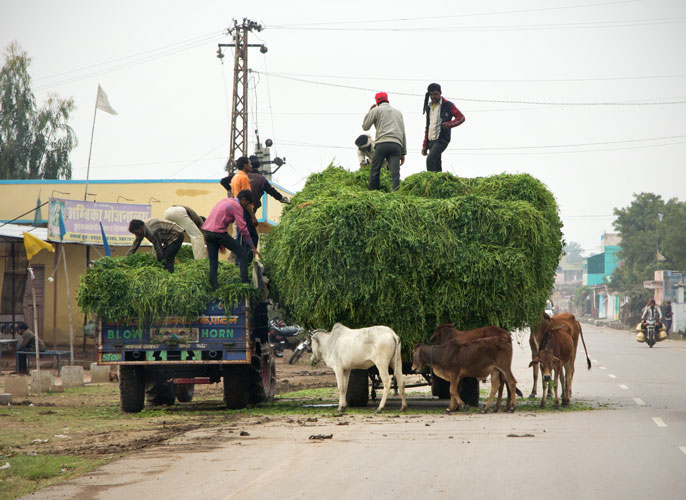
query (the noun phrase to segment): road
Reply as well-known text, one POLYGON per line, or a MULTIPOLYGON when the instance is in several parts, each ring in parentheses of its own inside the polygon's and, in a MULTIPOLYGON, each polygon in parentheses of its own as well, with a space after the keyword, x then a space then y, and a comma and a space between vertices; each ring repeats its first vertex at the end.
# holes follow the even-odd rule
MULTIPOLYGON (((603 406, 592 411, 500 414, 407 415, 398 418, 393 410, 382 416, 322 417, 311 423, 277 419, 249 427, 249 436, 239 436, 236 431, 197 431, 160 447, 121 459, 77 480, 25 497, 33 499, 237 499, 396 499, 400 498, 549 499, 684 499, 686 492, 686 343, 666 340, 651 349, 634 341, 633 333, 582 325, 593 368, 587 372, 580 342, 572 396, 603 406), (314 434, 334 434, 331 439, 315 441, 308 438, 314 434)), ((527 339, 519 346, 515 345, 513 367, 521 389, 527 396, 532 384, 527 339)), ((398 408, 398 401, 393 399, 388 407, 398 408)))

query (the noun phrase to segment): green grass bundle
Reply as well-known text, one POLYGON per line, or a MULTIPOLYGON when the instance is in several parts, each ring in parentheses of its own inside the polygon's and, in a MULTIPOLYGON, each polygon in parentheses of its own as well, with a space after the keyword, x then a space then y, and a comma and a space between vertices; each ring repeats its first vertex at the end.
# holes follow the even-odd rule
POLYGON ((207 259, 199 260, 185 259, 177 261, 173 275, 166 271, 153 255, 145 253, 137 253, 130 256, 99 259, 82 277, 77 294, 78 305, 84 313, 97 316, 106 321, 135 320, 144 325, 167 316, 176 316, 194 320, 203 312, 210 300, 218 300, 230 307, 238 303, 241 299, 255 296, 256 290, 249 284, 241 283, 238 267, 225 262, 219 262, 218 279, 221 286, 214 292, 209 285, 209 263, 207 259))
POLYGON ((501 175, 487 178, 461 179, 445 173, 423 173, 410 176, 396 193, 367 191, 363 171, 351 173, 337 167, 330 167, 323 172, 313 175, 266 239, 263 255, 272 291, 281 306, 299 322, 310 327, 329 328, 337 321, 353 328, 381 324, 391 327, 398 333, 408 350, 416 342, 425 341, 439 323, 452 321, 462 330, 491 324, 512 330, 536 321, 553 286, 555 271, 562 251, 561 226, 554 198, 541 182, 528 175, 501 175))

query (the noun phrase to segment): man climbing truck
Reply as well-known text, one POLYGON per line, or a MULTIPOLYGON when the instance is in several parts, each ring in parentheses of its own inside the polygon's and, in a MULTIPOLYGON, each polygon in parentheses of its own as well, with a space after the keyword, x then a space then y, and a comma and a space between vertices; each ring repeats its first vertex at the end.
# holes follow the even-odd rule
POLYGON ((191 322, 172 317, 143 326, 138 326, 136 320, 113 323, 101 322, 98 346, 98 363, 105 365, 118 365, 120 369, 120 387, 121 407, 124 412, 138 412, 143 409, 146 396, 150 405, 170 405, 176 401, 187 402, 192 400, 195 384, 216 383, 223 379, 225 405, 231 409, 238 409, 272 399, 274 394, 275 372, 274 360, 268 342, 266 303, 242 302, 229 311, 220 303, 212 302, 197 320, 191 322))

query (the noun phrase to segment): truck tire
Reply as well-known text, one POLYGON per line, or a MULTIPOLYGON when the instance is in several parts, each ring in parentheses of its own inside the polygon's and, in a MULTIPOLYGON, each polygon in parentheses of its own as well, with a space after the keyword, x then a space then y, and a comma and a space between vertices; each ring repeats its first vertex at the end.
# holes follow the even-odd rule
POLYGON ((131 413, 135 413, 139 412, 144 408, 145 396, 145 375, 143 367, 131 366, 125 365, 120 367, 120 371, 119 380, 121 408, 124 412, 131 413))
POLYGON ((364 407, 368 404, 369 394, 368 374, 367 370, 351 370, 346 396, 348 406, 353 407, 364 407))
POLYGON ((176 399, 180 402, 184 403, 192 401, 194 393, 195 384, 175 384, 175 393, 176 399))
POLYGON ((243 366, 225 366, 223 369, 223 378, 224 402, 229 409, 242 409, 248 406, 250 394, 250 376, 243 366))
POLYGON ((146 394, 148 403, 154 406, 168 405, 172 405, 175 403, 176 395, 175 387, 173 383, 167 379, 167 377, 155 371, 149 371, 146 386, 146 394))
MULTIPOLYGON (((463 377, 460 396, 465 403, 474 407, 478 407, 479 403, 479 388, 478 379, 471 377, 463 377)), ((432 395, 436 396, 440 399, 450 399, 450 383, 434 374, 432 378, 432 395)))
POLYGON ((276 372, 274 358, 268 352, 259 357, 253 357, 251 368, 251 373, 250 403, 255 405, 264 402, 272 401, 275 393, 275 378, 276 372))

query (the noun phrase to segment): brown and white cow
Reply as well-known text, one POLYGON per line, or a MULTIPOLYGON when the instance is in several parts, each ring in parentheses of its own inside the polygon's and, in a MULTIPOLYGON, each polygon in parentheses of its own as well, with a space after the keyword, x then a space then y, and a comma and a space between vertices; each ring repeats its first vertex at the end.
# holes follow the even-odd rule
MULTIPOLYGON (((514 411, 516 404, 516 381, 511 371, 512 353, 511 340, 497 336, 493 337, 480 338, 464 341, 453 339, 439 345, 417 344, 413 351, 413 369, 418 371, 428 366, 440 377, 450 381, 450 403, 447 411, 453 411, 461 409, 466 403, 460 398, 458 388, 462 377, 474 377, 480 379, 486 378, 496 370, 503 375, 510 392, 510 396, 507 407, 508 411, 514 411)), ((491 392, 484 411, 488 411, 492 403, 496 392, 500 386, 500 378, 491 376, 491 392)))
MULTIPOLYGON (((555 328, 560 328, 568 334, 572 339, 575 356, 579 337, 581 337, 585 352, 589 370, 591 367, 591 362, 588 356, 581 326, 572 313, 561 313, 551 316, 543 313, 542 318, 538 325, 532 330, 529 339, 532 357, 532 363, 529 364, 533 369, 533 385, 531 393, 529 397, 534 398, 537 394, 537 389, 539 368, 538 363, 533 363, 533 360, 538 358, 539 351, 543 336, 547 331, 551 331, 555 328)), ((542 382, 543 386, 548 385, 548 396, 552 396, 552 388, 547 384, 542 382)))
MULTIPOLYGON (((434 344, 442 344, 453 339, 463 341, 468 341, 480 338, 495 337, 501 338, 502 340, 511 342, 511 336, 509 332, 497 326, 487 326, 465 331, 457 330, 452 323, 444 323, 439 325, 434 333, 430 338, 430 342, 434 344)), ((502 399, 503 387, 506 387, 505 380, 496 368, 491 374, 492 380, 494 376, 499 382, 498 394, 495 411, 499 410, 502 399)), ((517 395, 522 397, 522 393, 517 389, 517 395)), ((508 398, 510 397, 508 386, 508 398)), ((457 391, 460 392, 460 387, 457 391)))

